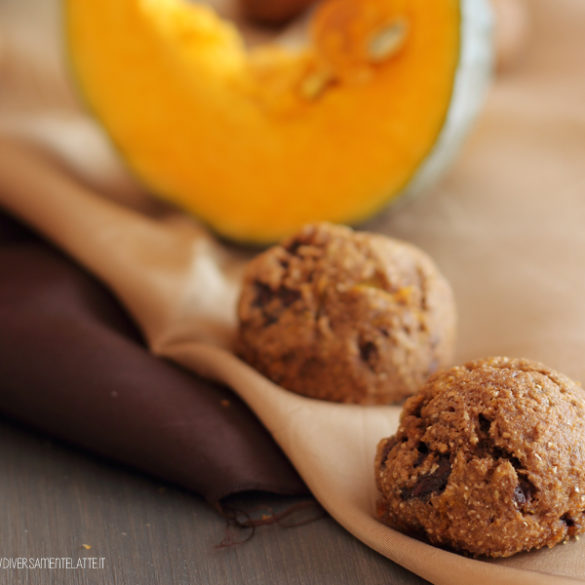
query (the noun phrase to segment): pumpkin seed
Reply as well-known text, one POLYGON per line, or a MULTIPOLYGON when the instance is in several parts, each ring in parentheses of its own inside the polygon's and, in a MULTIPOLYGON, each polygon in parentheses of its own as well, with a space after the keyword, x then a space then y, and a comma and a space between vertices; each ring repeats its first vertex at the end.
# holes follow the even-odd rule
POLYGON ((316 71, 310 74, 301 81, 300 92, 305 99, 312 100, 317 99, 332 82, 333 78, 329 72, 321 70, 322 71, 316 71))
POLYGON ((367 54, 370 61, 374 63, 379 63, 386 60, 398 52, 403 45, 407 35, 408 29, 408 23, 404 20, 396 20, 379 29, 371 36, 367 46, 367 54))

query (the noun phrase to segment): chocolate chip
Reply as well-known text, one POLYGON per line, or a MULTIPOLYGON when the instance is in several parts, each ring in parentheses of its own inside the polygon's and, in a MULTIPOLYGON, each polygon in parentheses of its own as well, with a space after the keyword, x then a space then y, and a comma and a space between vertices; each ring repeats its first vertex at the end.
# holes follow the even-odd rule
POLYGON ((256 294, 251 306, 260 308, 264 319, 264 326, 268 326, 278 321, 282 309, 288 307, 301 298, 302 295, 300 291, 281 286, 278 289, 274 290, 268 285, 258 280, 253 282, 256 294), (271 302, 276 298, 281 306, 275 305, 271 302))
POLYGON ((528 503, 532 500, 533 494, 535 490, 534 486, 524 475, 518 475, 518 483, 515 488, 513 496, 516 503, 518 507, 522 508, 528 503))
POLYGON ((520 507, 526 504, 527 500, 527 497, 520 484, 518 484, 515 488, 513 496, 516 503, 520 507))
POLYGON ((284 307, 288 307, 298 300, 301 299, 302 295, 300 291, 281 286, 276 292, 276 295, 281 302, 284 307))
POLYGON ((509 461, 512 466, 517 470, 522 469, 522 465, 520 460, 515 456, 506 450, 500 447, 494 446, 492 450, 493 457, 496 459, 503 459, 509 461))
POLYGON ((506 460, 517 470, 523 469, 520 459, 506 449, 495 444, 489 433, 492 421, 481 413, 478 418, 478 425, 480 440, 476 452, 478 456, 487 456, 497 460, 497 459, 506 460))
POLYGON ((484 415, 480 413, 478 417, 478 426, 481 433, 488 434, 491 426, 492 421, 489 419, 484 415))
POLYGON ((359 344, 360 355, 361 359, 366 362, 370 362, 370 358, 375 358, 378 352, 377 346, 371 341, 366 341, 359 344))
POLYGON ((571 518, 569 514, 568 513, 561 516, 560 520, 569 528, 573 527, 575 525, 575 521, 571 518))
POLYGON ((256 294, 251 306, 258 307, 263 307, 268 304, 273 297, 274 293, 270 286, 258 280, 256 280, 253 282, 256 294))
POLYGON ((268 285, 260 281, 256 280, 254 284, 256 295, 252 303, 253 306, 258 307, 264 307, 270 303, 274 298, 278 299, 283 306, 287 307, 291 305, 302 297, 301 292, 281 285, 278 289, 274 290, 268 285))
POLYGON ((267 327, 277 322, 279 318, 275 315, 265 311, 264 310, 262 314, 264 319, 263 324, 264 327, 267 327))
POLYGON ((407 500, 415 498, 420 499, 427 502, 433 494, 441 494, 446 488, 451 471, 451 465, 448 456, 441 456, 438 460, 438 465, 434 472, 420 477, 413 487, 409 488, 403 489, 401 495, 402 499, 407 500))
POLYGON ((429 452, 429 447, 423 442, 419 442, 417 446, 418 455, 416 460, 414 461, 413 466, 415 468, 420 466, 426 458, 429 452))
POLYGON ((285 248, 291 255, 296 255, 300 247, 304 245, 303 241, 297 239, 293 239, 285 248))

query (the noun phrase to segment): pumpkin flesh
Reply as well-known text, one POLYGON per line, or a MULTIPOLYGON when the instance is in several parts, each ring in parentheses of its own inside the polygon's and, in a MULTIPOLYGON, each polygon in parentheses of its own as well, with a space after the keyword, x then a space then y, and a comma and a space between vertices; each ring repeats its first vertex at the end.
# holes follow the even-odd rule
POLYGON ((277 240, 309 221, 323 220, 354 224, 374 214, 406 186, 437 140, 449 108, 458 62, 460 42, 460 3, 454 0, 359 1, 331 0, 315 12, 308 44, 295 51, 276 46, 246 47, 237 29, 206 6, 179 0, 66 0, 69 53, 80 88, 130 167, 153 191, 197 215, 219 233, 236 240, 261 243, 277 240), (400 49, 389 58, 374 62, 367 52, 368 43, 379 28, 394 22, 406 23, 406 35, 400 49), (350 3, 355 12, 344 13, 350 3))

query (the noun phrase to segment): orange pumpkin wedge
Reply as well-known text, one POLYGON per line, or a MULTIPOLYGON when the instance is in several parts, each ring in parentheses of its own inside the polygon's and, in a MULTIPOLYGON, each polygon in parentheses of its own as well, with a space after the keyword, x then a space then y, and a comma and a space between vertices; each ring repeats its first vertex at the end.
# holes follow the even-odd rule
POLYGON ((488 76, 491 52, 488 9, 484 0, 325 0, 313 12, 305 41, 295 48, 270 43, 248 49, 238 29, 206 5, 180 0, 65 0, 68 51, 81 92, 131 169, 154 192, 196 215, 223 236, 242 242, 269 243, 293 232, 306 222, 319 220, 355 224, 375 214, 387 203, 434 180, 455 153, 461 137, 479 107, 488 76))

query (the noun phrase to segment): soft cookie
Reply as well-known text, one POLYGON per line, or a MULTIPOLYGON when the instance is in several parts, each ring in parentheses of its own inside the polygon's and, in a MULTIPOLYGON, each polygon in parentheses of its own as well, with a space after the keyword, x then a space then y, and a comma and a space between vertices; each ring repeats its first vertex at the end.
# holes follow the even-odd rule
POLYGON ((477 556, 506 557, 519 552, 554 545, 585 530, 585 400, 582 388, 565 376, 535 361, 498 357, 473 362, 438 373, 429 379, 421 391, 405 403, 397 433, 379 443, 375 465, 376 480, 381 494, 378 512, 382 521, 399 530, 423 537, 432 543, 477 556))
POLYGON ((293 237, 257 256, 247 267, 238 308, 239 326, 237 349, 239 355, 273 381, 288 389, 310 397, 363 404, 397 402, 414 393, 433 372, 450 361, 454 344, 455 328, 455 307, 451 289, 430 258, 415 246, 380 235, 354 231, 346 227, 323 223, 307 226, 293 237))

